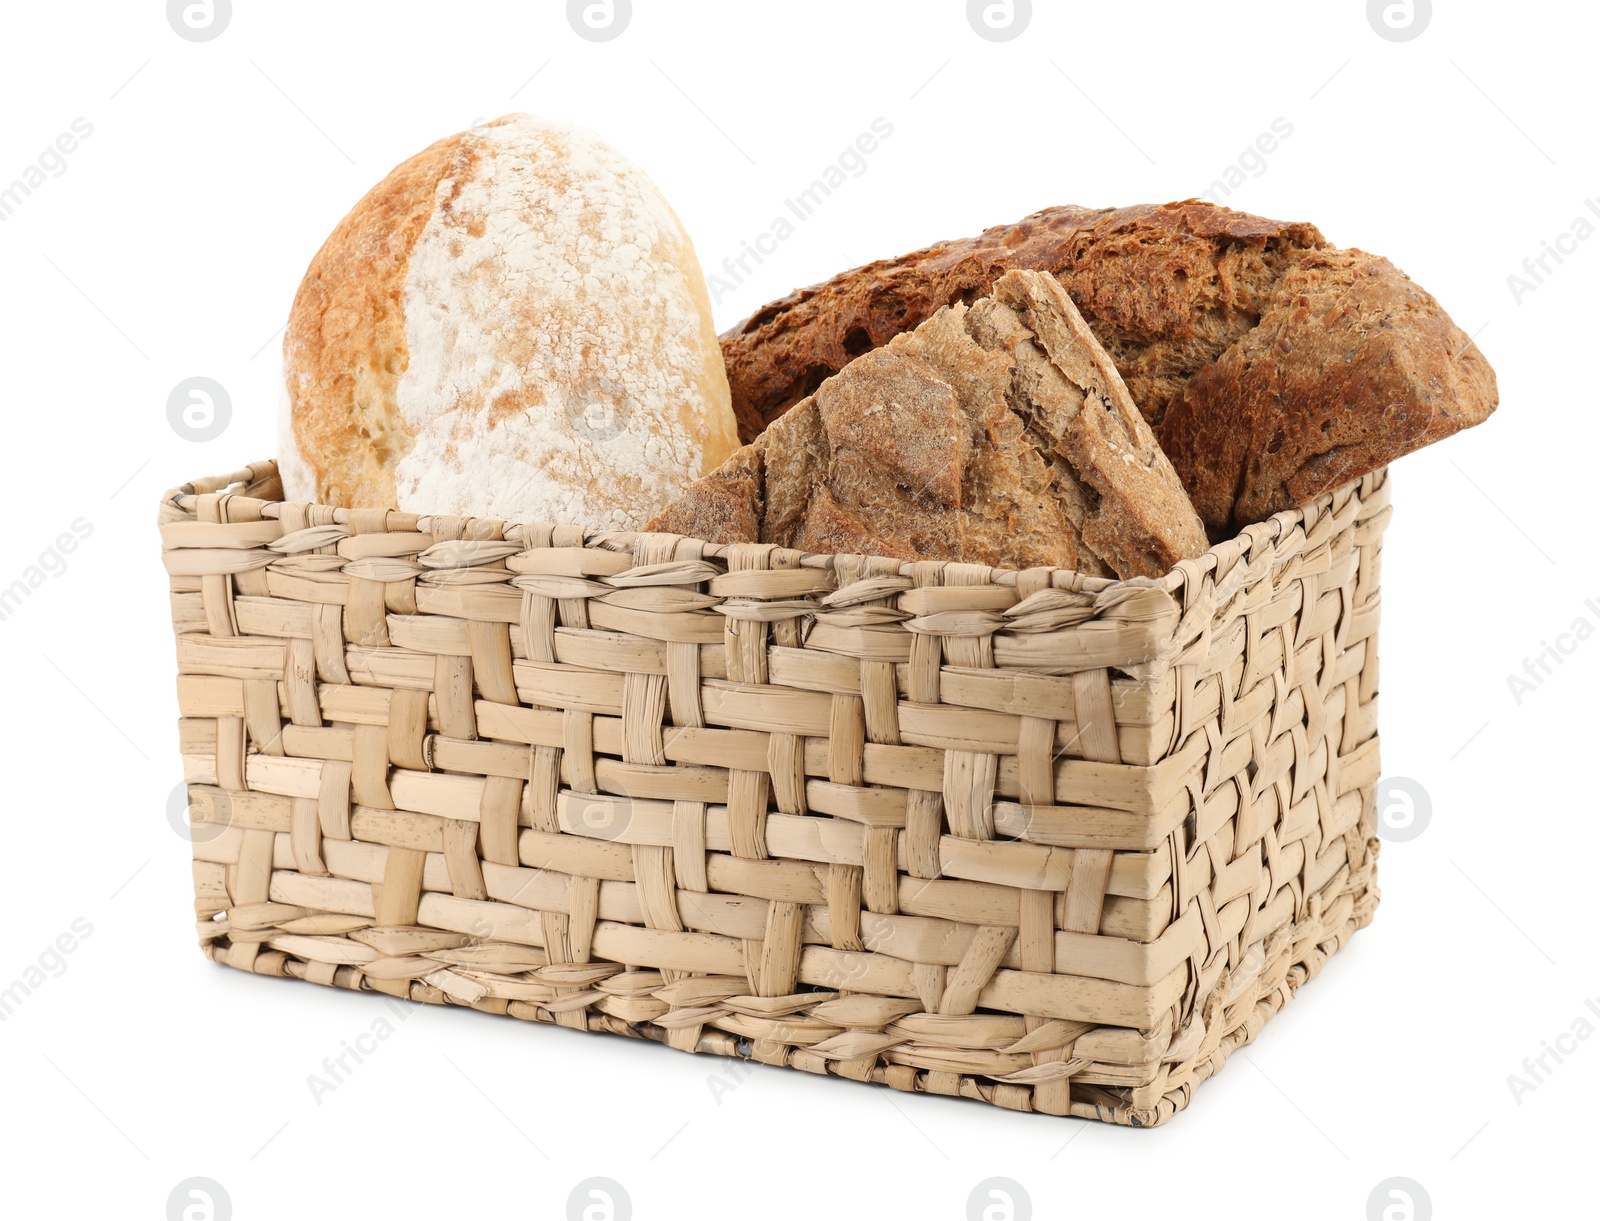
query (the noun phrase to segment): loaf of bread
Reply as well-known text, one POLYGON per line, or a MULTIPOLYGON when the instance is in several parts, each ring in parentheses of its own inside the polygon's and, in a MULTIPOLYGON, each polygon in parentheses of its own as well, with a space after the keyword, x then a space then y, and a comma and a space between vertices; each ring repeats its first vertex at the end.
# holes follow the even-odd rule
POLYGON ((1202 525, 1108 356, 1057 281, 1045 273, 1013 271, 998 279, 989 298, 942 309, 916 328, 851 362, 646 526, 717 542, 764 541, 812 552, 869 554, 907 559, 937 558, 1009 567, 1058 566, 1094 575, 1157 576, 1208 546, 1202 525))
POLYGON ((1041 269, 1058 276, 1112 359, 1214 535, 1230 535, 1241 525, 1314 497, 1416 448, 1485 419, 1498 402, 1493 370, 1437 303, 1385 260, 1331 247, 1313 225, 1272 221, 1193 200, 1115 209, 1053 208, 966 240, 941 243, 899 258, 872 263, 765 306, 722 338, 735 412, 746 440, 848 363, 925 320, 943 306, 980 297, 1010 268, 1041 269))
POLYGON ((1220 533, 1228 533, 1354 480, 1394 459, 1483 421, 1497 406, 1496 376, 1484 356, 1434 299, 1385 259, 1357 250, 1326 249, 1303 252, 1282 276, 1256 325, 1192 378, 1167 406, 1157 434, 1204 519, 1220 533))
POLYGON ((296 297, 284 340, 285 413, 280 468, 288 497, 340 505, 578 524, 595 528, 635 528, 738 446, 706 288, 689 238, 651 181, 627 160, 582 128, 512 115, 441 140, 399 166, 343 219, 313 260, 296 297))

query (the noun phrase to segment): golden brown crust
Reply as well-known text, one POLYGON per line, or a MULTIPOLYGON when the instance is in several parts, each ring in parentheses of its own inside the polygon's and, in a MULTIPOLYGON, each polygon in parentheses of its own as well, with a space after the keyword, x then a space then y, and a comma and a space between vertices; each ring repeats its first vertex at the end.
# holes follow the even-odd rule
POLYGON ((1067 206, 1051 208, 968 239, 942 242, 900 257, 871 263, 766 305, 721 337, 734 407, 745 442, 852 359, 915 327, 945 305, 984 297, 1002 274, 1014 268, 1048 271, 1060 279, 1116 366, 1147 419, 1154 425, 1184 382, 1254 326, 1292 251, 1319 248, 1327 244, 1312 224, 1279 222, 1192 200, 1178 203, 1098 210, 1067 206))
POLYGON ((945 559, 1010 567, 1059 566, 1094 575, 1157 576, 1208 546, 1200 522, 1111 362, 1055 279, 1037 272, 1011 272, 996 283, 994 297, 941 310, 922 325, 850 363, 646 527, 720 542, 761 541, 816 552, 945 559))
POLYGON ((1498 402, 1493 368, 1436 301, 1385 259, 1357 250, 1328 249, 1300 255, 1278 286, 1257 327, 1196 376, 1173 403, 1158 434, 1205 522, 1222 535, 1321 495, 1400 456, 1485 420, 1498 402))
POLYGON ((402 297, 412 252, 434 207, 436 186, 448 171, 466 133, 458 133, 438 141, 402 163, 364 197, 337 226, 314 257, 296 295, 284 337, 284 376, 299 453, 312 456, 317 498, 323 503, 353 507, 391 507, 395 502, 394 464, 411 448, 413 439, 391 407, 407 355, 402 297), (353 430, 361 437, 361 444, 351 443, 353 430))

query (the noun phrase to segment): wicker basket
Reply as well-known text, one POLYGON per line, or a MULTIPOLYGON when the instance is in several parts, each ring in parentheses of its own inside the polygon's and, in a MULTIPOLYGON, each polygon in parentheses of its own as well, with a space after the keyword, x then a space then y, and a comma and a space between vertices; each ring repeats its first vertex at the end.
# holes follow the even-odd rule
POLYGON ((438 1002, 1026 1110, 1145 1126, 1164 1122, 1374 913, 1378 556, 1389 512, 1385 472, 1256 526, 1158 580, 1105 581, 1065 571, 810 555, 772 547, 282 502, 272 462, 168 492, 159 516, 177 640, 181 751, 190 792, 198 932, 208 957, 245 970, 438 1002))

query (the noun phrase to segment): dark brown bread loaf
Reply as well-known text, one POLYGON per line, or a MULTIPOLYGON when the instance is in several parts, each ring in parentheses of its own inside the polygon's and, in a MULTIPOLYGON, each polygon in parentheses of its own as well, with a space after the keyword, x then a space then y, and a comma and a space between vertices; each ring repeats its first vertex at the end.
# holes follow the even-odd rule
POLYGON ((1108 356, 1057 281, 1044 273, 1014 271, 1000 277, 988 298, 942 310, 917 328, 854 360, 651 522, 646 529, 691 535, 717 542, 761 541, 822 553, 863 553, 907 559, 940 558, 1010 567, 1059 566, 1093 575, 1156 576, 1208 546, 1201 522, 1108 356))
POLYGON ((859 268, 765 306, 721 338, 734 407, 746 441, 848 362, 920 323, 946 304, 977 299, 1011 268, 1045 269, 1058 277, 1105 348, 1215 536, 1319 494, 1416 448, 1487 417, 1497 403, 1493 371, 1435 301, 1384 260, 1330 247, 1312 224, 1278 222, 1192 201, 1114 209, 1053 208, 985 233, 859 268), (1184 409, 1169 430, 1166 416, 1181 398, 1184 409), (1337 389, 1321 379, 1343 373, 1337 389), (1358 301, 1340 300, 1346 286, 1358 301))
POLYGON ((1068 206, 1047 209, 1010 225, 995 226, 975 238, 942 242, 898 258, 874 262, 766 305, 721 338, 741 439, 747 441, 850 360, 924 321, 942 306, 986 296, 995 280, 1012 268, 1048 271, 1060 279, 1103 346, 1110 352, 1132 395, 1152 424, 1186 381, 1253 327, 1293 252, 1327 245, 1318 230, 1309 224, 1285 224, 1194 201, 1188 203, 1094 210, 1068 206))
POLYGON ((1197 374, 1169 404, 1157 434, 1209 527, 1223 534, 1319 496, 1390 461, 1486 419, 1498 403, 1495 373, 1480 351, 1432 297, 1385 259, 1357 250, 1328 249, 1301 254, 1283 277, 1256 326, 1197 374))

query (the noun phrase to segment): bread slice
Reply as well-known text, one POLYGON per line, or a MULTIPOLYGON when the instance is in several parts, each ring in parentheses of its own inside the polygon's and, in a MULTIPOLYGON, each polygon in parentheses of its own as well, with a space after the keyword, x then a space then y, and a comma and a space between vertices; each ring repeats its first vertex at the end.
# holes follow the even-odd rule
POLYGON ((1005 567, 1055 566, 1095 575, 1156 576, 1207 548, 1206 534, 1179 481, 1106 354, 1059 283, 1046 273, 1014 271, 1002 276, 987 299, 942 309, 922 325, 852 362, 658 516, 646 528, 725 542, 768 542, 812 552, 872 554, 904 559, 946 559, 1005 567))

